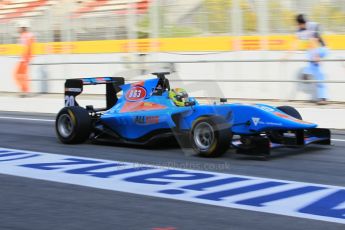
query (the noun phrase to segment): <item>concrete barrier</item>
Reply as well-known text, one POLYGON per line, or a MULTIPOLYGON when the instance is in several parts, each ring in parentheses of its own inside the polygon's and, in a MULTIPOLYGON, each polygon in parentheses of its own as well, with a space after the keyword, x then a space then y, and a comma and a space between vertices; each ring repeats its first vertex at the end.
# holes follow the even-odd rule
MULTIPOLYGON (((279 82, 252 82, 222 82, 218 83, 202 82, 189 82, 183 80, 206 80, 219 79, 230 80, 234 79, 245 80, 256 79, 285 81, 296 80, 298 73, 306 63, 302 62, 285 62, 265 63, 261 62, 211 63, 205 62, 201 63, 178 63, 173 66, 178 72, 169 77, 172 81, 177 80, 172 87, 184 87, 195 96, 202 97, 217 97, 263 99, 300 100, 307 100, 312 99, 315 85, 309 84, 279 82)), ((84 64, 76 64, 74 65, 51 65, 47 66, 37 65, 31 66, 31 77, 37 81, 32 81, 32 91, 41 92, 43 72, 48 81, 47 88, 49 93, 63 93, 63 79, 72 78, 102 76, 124 76, 126 80, 145 79, 150 77, 139 74, 169 69, 171 66, 164 64, 98 64, 94 65, 84 64)), ((34 63, 82 62, 99 62, 148 61, 187 62, 201 60, 246 60, 279 59, 285 54, 280 51, 244 51, 238 52, 198 53, 154 53, 143 56, 133 55, 126 53, 104 54, 80 54, 42 55, 34 58, 34 63)), ((0 56, 1 76, 0 92, 18 92, 11 75, 17 58, 0 56)), ((324 69, 328 80, 339 81, 345 81, 345 67, 343 62, 324 62, 324 69)), ((330 100, 335 101, 345 101, 344 84, 340 83, 328 84, 330 100)), ((345 51, 333 51, 328 58, 337 58, 345 56, 345 51)), ((93 87, 87 92, 92 93, 101 93, 103 87, 93 87)), ((305 58, 302 52, 293 57, 301 60, 305 58)))

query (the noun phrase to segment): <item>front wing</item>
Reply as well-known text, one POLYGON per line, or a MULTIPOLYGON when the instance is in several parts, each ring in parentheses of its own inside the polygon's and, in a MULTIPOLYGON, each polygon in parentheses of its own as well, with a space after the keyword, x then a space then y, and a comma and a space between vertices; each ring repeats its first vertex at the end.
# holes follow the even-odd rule
POLYGON ((266 157, 270 155, 270 150, 272 149, 286 147, 301 147, 312 144, 325 145, 331 145, 331 133, 329 129, 313 128, 315 129, 303 130, 299 130, 292 132, 288 132, 288 135, 284 136, 284 138, 278 142, 270 139, 269 135, 265 134, 259 136, 246 137, 250 139, 250 143, 244 143, 240 140, 234 140, 231 144, 237 151, 238 154, 254 155, 266 157))

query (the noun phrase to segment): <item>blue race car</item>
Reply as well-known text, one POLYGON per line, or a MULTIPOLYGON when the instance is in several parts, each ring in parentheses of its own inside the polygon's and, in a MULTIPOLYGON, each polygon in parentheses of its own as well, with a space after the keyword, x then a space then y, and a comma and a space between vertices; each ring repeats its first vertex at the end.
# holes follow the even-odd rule
POLYGON ((170 139, 175 140, 183 147, 192 147, 198 155, 206 157, 214 157, 221 156, 231 147, 237 149, 237 153, 269 157, 271 148, 282 147, 304 146, 312 143, 326 145, 330 145, 330 130, 317 128, 316 124, 303 121, 301 116, 295 108, 287 106, 277 107, 261 104, 255 104, 227 103, 226 99, 220 99, 220 104, 206 105, 199 104, 197 100, 191 97, 182 89, 170 89, 169 81, 166 77, 167 72, 153 73, 156 77, 148 80, 129 84, 125 84, 124 78, 116 77, 69 79, 65 81, 65 107, 57 114, 55 127, 58 139, 63 143, 68 144, 85 142, 86 140, 101 141, 110 141, 118 143, 148 145, 157 143, 163 145, 170 139), (90 105, 83 107, 79 106, 76 97, 83 92, 83 85, 106 84, 106 108, 97 109, 90 105))

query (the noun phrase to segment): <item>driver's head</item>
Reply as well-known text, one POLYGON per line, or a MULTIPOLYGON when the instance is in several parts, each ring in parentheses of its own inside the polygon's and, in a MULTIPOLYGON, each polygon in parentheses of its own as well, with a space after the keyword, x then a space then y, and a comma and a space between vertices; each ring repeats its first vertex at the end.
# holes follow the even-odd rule
POLYGON ((18 31, 20 33, 22 33, 27 32, 29 27, 30 27, 30 23, 29 22, 25 20, 22 20, 17 23, 18 31))
POLYGON ((306 16, 302 14, 298 14, 296 17, 296 22, 299 29, 306 29, 306 25, 307 21, 306 16))
POLYGON ((179 88, 174 88, 176 89, 171 89, 169 92, 169 98, 174 102, 176 106, 185 106, 185 102, 188 101, 188 94, 185 89, 179 88))

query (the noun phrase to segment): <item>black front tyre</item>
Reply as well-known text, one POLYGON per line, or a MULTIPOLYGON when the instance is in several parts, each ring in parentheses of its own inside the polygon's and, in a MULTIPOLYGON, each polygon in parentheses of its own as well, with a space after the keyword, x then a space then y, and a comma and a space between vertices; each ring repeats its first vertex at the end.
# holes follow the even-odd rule
POLYGON ((226 120, 220 117, 202 117, 197 119, 192 128, 191 135, 191 143, 194 150, 199 156, 206 157, 218 157, 224 154, 228 149, 231 143, 232 137, 230 126, 226 120))
POLYGON ((63 143, 68 144, 72 144, 81 143, 85 141, 89 138, 91 131, 91 118, 88 112, 84 108, 76 106, 71 107, 66 107, 60 110, 56 118, 55 127, 57 136, 59 140, 63 143))
POLYGON ((283 112, 297 119, 302 120, 302 116, 301 115, 298 111, 298 110, 293 107, 289 106, 280 106, 276 108, 283 112))
MULTIPOLYGON (((300 120, 304 120, 303 119, 301 115, 298 111, 298 110, 293 107, 289 106, 280 106, 276 108, 283 112, 292 117, 300 120)), ((267 133, 268 136, 272 143, 283 143, 284 132, 280 131, 271 131, 267 133)), ((296 135, 304 135, 303 132, 305 131, 301 130, 297 130, 299 131, 296 131, 296 135)))

